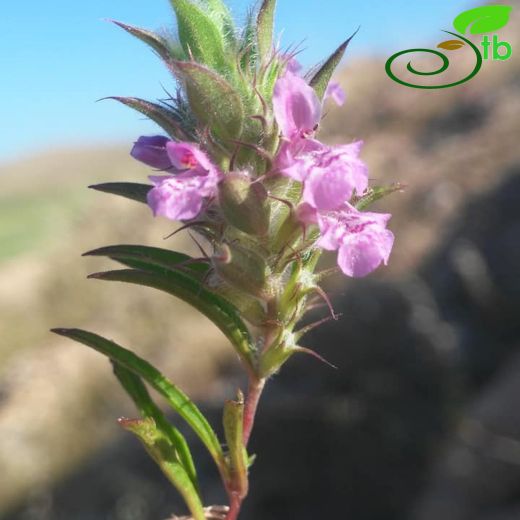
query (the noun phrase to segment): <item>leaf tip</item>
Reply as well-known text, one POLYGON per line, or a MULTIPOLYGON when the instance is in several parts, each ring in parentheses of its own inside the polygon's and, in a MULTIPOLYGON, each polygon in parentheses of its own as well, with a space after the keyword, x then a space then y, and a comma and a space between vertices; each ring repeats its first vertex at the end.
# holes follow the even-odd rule
POLYGON ((345 50, 349 44, 351 40, 355 37, 360 30, 361 29, 361 25, 358 26, 358 27, 351 36, 346 39, 340 47, 340 50, 342 47, 344 51, 345 50))
POLYGON ((124 417, 121 417, 117 419, 117 423, 121 426, 126 429, 130 426, 135 424, 138 420, 139 419, 132 419, 124 417))
POLYGON ((49 330, 51 332, 58 335, 65 337, 69 337, 69 338, 79 331, 79 329, 69 328, 53 328, 49 330))
POLYGON ((92 273, 87 276, 87 279, 103 279, 104 272, 97 272, 96 273, 92 273))
POLYGON ((90 189, 97 190, 99 189, 99 185, 97 184, 93 184, 95 185, 88 185, 87 188, 90 189))
POLYGON ((83 257, 92 256, 102 256, 102 252, 104 248, 95 248, 97 249, 90 250, 83 253, 82 254, 81 256, 83 257))
POLYGON ((126 29, 126 27, 130 27, 128 25, 124 23, 114 19, 106 18, 105 21, 112 23, 124 29, 126 29))

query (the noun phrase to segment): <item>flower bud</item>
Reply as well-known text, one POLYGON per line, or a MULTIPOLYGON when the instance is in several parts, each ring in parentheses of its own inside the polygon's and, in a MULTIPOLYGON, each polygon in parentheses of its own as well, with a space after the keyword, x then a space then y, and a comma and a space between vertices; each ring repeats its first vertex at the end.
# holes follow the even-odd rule
POLYGON ((228 222, 238 229, 246 233, 253 235, 263 235, 267 234, 269 227, 270 208, 267 202, 267 193, 263 185, 258 182, 252 183, 247 174, 243 173, 233 173, 226 176, 219 186, 219 197, 220 205, 228 222))
POLYGON ((131 156, 147 165, 157 169, 165 171, 171 168, 172 164, 170 159, 167 154, 166 145, 170 140, 169 138, 159 135, 157 136, 142 136, 135 142, 131 152, 131 156))

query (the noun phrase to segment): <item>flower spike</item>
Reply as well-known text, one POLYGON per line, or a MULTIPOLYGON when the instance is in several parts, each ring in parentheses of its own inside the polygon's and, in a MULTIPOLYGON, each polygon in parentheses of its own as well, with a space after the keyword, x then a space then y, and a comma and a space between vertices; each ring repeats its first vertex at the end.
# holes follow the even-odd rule
POLYGON ((275 0, 261 0, 259 9, 250 9, 245 30, 238 31, 223 0, 169 0, 177 19, 177 38, 165 36, 119 22, 114 23, 152 48, 163 59, 176 82, 177 92, 156 103, 133 97, 112 97, 149 118, 163 130, 136 138, 129 155, 150 168, 149 183, 109 182, 90 187, 149 205, 153 215, 181 223, 166 239, 186 230, 200 252, 197 257, 164 248, 124 244, 108 246, 89 251, 86 256, 107 257, 124 268, 94 273, 88 278, 138 285, 159 290, 192 306, 216 325, 236 352, 248 381, 246 397, 237 388, 236 399, 224 403, 222 422, 224 439, 220 439, 195 404, 154 366, 110 340, 79 329, 54 329, 56 333, 92 347, 112 360, 116 377, 136 405, 141 418, 119 420, 124 429, 136 435, 183 498, 191 515, 185 520, 237 520, 250 487, 249 474, 254 458, 248 452, 248 444, 265 382, 298 352, 308 354, 336 368, 316 352, 299 344, 301 338, 315 328, 340 317, 321 284, 324 278, 340 272, 349 277, 362 277, 388 263, 395 237, 388 227, 390 214, 365 211, 369 204, 402 186, 371 187, 368 168, 361 156, 362 141, 331 146, 320 142, 319 131, 327 123, 322 110, 327 97, 341 106, 347 99, 340 85, 330 80, 354 34, 320 66, 305 74, 297 60, 303 44, 283 46, 275 42, 274 23, 275 0), (187 441, 153 402, 144 384, 154 387, 202 441, 216 464, 230 505, 206 508, 187 441), (337 267, 318 271, 318 260, 325 250, 337 253, 337 267), (312 309, 328 306, 329 316, 297 329, 312 309))

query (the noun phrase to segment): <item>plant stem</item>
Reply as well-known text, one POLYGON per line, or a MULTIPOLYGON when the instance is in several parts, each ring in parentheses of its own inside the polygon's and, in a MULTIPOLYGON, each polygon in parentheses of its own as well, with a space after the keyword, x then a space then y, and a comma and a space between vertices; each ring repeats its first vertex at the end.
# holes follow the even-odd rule
POLYGON ((247 446, 253 427, 258 404, 265 384, 265 379, 256 379, 251 378, 250 380, 248 393, 245 404, 244 411, 243 434, 243 438, 244 446, 247 446))
POLYGON ((226 520, 236 520, 238 517, 243 499, 241 499, 239 495, 233 492, 230 496, 229 510, 226 517, 226 520))
MULTIPOLYGON (((265 383, 265 379, 259 379, 255 377, 250 377, 249 388, 244 407, 243 430, 243 438, 244 446, 247 446, 253 427, 257 408, 265 383)), ((226 520, 237 520, 241 508, 242 502, 245 497, 241 497, 238 493, 228 490, 229 500, 229 512, 227 513, 226 520)))

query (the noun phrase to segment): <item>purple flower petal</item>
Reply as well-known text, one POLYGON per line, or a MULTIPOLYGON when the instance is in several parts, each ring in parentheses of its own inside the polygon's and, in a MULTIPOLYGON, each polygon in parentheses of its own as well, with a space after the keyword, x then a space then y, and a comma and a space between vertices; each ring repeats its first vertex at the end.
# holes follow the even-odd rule
POLYGON ((191 170, 203 173, 215 170, 215 166, 211 162, 207 155, 199 148, 199 146, 193 143, 169 141, 166 146, 166 150, 171 162, 176 169, 180 171, 184 171, 191 170))
POLYGON ((291 158, 292 162, 286 160, 290 164, 280 170, 283 174, 304 183, 303 201, 319 210, 333 210, 340 207, 352 197, 354 190, 359 194, 363 193, 368 184, 368 174, 367 167, 358 157, 361 146, 360 141, 349 145, 330 147, 325 146, 316 141, 310 140, 305 140, 310 150, 302 154, 297 159, 291 158))
POLYGON ((346 100, 346 96, 345 92, 338 82, 330 82, 326 90, 325 95, 325 99, 330 98, 339 106, 343 106, 346 100))
POLYGON ((381 230, 377 234, 373 232, 353 236, 351 240, 340 247, 338 253, 338 264, 345 275, 358 278, 366 276, 379 267, 382 263, 386 265, 393 245, 394 237, 393 233, 388 230, 381 230))
POLYGON ((302 65, 293 57, 288 59, 286 66, 286 71, 287 71, 293 74, 298 74, 300 73, 302 69, 302 65))
POLYGON ((386 265, 393 245, 394 237, 393 233, 386 229, 386 224, 392 215, 367 212, 361 212, 349 205, 346 205, 339 211, 318 214, 318 223, 321 233, 318 244, 325 249, 330 250, 338 249, 338 264, 344 274, 354 277, 362 277, 370 273, 382 263, 386 265))
POLYGON ((273 101, 273 107, 276 121, 283 135, 291 141, 298 138, 311 136, 319 123, 321 118, 322 106, 314 90, 300 77, 290 72, 287 72, 277 80, 274 88, 273 101))
POLYGON ((276 160, 276 166, 282 174, 302 182, 306 177, 308 173, 308 168, 312 166, 312 160, 309 155, 313 152, 318 152, 326 146, 314 139, 299 139, 291 142, 287 141, 283 141, 279 149, 276 160))
POLYGON ((130 154, 131 156, 137 160, 159 170, 167 170, 172 167, 172 163, 167 153, 166 148, 168 143, 172 142, 170 139, 164 136, 142 136, 135 142, 130 154))
POLYGON ((350 199, 352 195, 353 189, 352 179, 346 174, 344 169, 340 168, 327 168, 329 169, 314 168, 304 182, 303 200, 318 210, 332 210, 337 208, 350 199))
POLYGON ((150 190, 147 197, 147 201, 155 216, 163 216, 171 220, 190 220, 196 217, 200 213, 205 198, 216 195, 217 189, 218 177, 211 175, 206 176, 202 175, 192 175, 190 176, 151 176, 150 180, 154 183, 155 187, 150 190))

